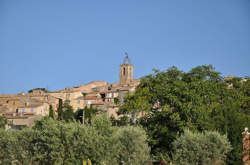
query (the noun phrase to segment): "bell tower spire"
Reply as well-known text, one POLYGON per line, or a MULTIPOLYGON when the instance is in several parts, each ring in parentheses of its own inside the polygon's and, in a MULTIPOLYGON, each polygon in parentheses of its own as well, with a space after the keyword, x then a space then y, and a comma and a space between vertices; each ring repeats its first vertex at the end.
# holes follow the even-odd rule
POLYGON ((124 63, 120 65, 120 73, 119 80, 120 84, 128 84, 132 83, 133 79, 133 69, 134 69, 132 64, 131 63, 127 53, 125 51, 125 57, 123 62, 124 63))

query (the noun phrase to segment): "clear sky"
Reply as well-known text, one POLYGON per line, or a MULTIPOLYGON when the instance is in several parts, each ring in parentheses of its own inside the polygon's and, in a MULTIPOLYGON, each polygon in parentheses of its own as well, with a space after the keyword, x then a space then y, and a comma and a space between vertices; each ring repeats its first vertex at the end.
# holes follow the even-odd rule
POLYGON ((250 76, 250 0, 0 0, 0 93, 17 93, 38 87, 49 87, 50 91, 75 86, 95 80, 105 80, 110 83, 118 82, 119 74, 119 65, 123 60, 126 51, 134 65, 134 77, 138 78, 151 73, 153 68, 164 70, 172 66, 176 66, 182 70, 187 71, 196 66, 206 64, 211 64, 224 76, 232 75, 237 76, 250 76))

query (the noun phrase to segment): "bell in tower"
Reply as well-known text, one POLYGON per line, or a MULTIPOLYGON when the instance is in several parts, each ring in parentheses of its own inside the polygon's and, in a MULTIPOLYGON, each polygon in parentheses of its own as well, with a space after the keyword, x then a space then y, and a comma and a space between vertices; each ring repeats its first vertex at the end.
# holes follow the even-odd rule
POLYGON ((124 63, 120 65, 120 73, 119 78, 120 84, 128 84, 132 83, 133 79, 133 65, 131 63, 127 53, 125 53, 125 58, 123 62, 124 63))

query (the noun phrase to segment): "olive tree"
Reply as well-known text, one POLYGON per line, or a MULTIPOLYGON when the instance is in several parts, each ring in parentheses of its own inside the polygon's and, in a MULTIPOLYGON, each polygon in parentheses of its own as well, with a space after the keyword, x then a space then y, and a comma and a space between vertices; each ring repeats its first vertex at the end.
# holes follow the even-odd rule
POLYGON ((189 130, 185 130, 183 134, 174 141, 173 144, 174 151, 172 155, 173 155, 173 160, 177 163, 175 164, 184 165, 196 165, 211 164, 216 161, 221 160, 221 162, 225 158, 227 153, 231 151, 232 148, 226 136, 227 135, 221 135, 217 132, 210 131, 206 131, 202 133, 194 133, 189 130))

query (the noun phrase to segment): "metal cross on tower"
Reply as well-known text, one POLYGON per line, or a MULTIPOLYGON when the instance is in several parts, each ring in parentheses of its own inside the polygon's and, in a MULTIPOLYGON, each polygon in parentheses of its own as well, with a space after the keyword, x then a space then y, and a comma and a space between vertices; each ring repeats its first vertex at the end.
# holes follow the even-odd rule
POLYGON ((124 64, 131 64, 130 61, 129 56, 128 58, 128 53, 126 51, 125 54, 124 64))

